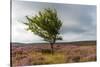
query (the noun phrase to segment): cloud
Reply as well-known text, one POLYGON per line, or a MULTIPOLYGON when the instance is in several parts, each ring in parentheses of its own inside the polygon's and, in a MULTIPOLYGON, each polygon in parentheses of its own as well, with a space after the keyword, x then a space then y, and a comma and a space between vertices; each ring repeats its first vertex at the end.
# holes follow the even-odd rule
POLYGON ((45 8, 50 8, 54 9, 55 8, 57 10, 58 16, 61 20, 63 24, 61 29, 60 32, 62 36, 63 40, 61 41, 71 41, 88 40, 96 40, 96 6, 92 5, 83 5, 61 4, 48 3, 32 2, 18 1, 14 0, 12 3, 12 42, 44 42, 43 39, 36 35, 30 32, 25 30, 26 26, 21 22, 26 21, 25 16, 29 16, 38 14, 38 11, 43 10, 45 8))
POLYGON ((38 36, 37 36, 29 31, 24 30, 26 29, 26 26, 24 24, 17 22, 16 21, 16 25, 13 25, 12 28, 12 41, 17 42, 26 42, 24 43, 31 42, 39 42, 39 41, 43 39, 41 38, 38 36))

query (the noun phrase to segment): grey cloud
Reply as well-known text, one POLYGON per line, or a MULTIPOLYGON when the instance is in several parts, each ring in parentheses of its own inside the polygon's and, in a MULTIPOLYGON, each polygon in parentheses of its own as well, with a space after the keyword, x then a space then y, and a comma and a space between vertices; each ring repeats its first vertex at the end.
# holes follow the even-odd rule
MULTIPOLYGON (((66 16, 68 16, 71 17, 75 19, 71 19, 74 20, 75 22, 72 23, 75 23, 76 22, 79 23, 79 25, 73 27, 73 26, 67 27, 67 25, 68 23, 66 23, 68 19, 65 19, 66 22, 64 23, 64 25, 62 29, 63 32, 62 32, 64 34, 69 32, 69 33, 72 32, 72 33, 78 33, 79 35, 80 33, 88 32, 89 30, 96 30, 96 6, 82 6, 82 5, 74 5, 72 6, 72 5, 70 5, 71 6, 68 11, 71 11, 65 14, 66 15, 65 18, 66 18, 66 16), (94 16, 91 16, 92 13, 94 13, 94 16)), ((96 33, 96 31, 92 33, 96 33)), ((67 8, 65 9, 67 11, 67 8)), ((70 23, 69 24, 70 24, 70 23)))
MULTIPOLYGON (((94 5, 81 5, 69 4, 65 4, 49 3, 34 2, 22 1, 13 1, 13 12, 12 10, 14 17, 13 15, 12 21, 13 19, 13 26, 16 26, 17 27, 15 32, 13 33, 19 33, 21 34, 16 37, 15 35, 13 39, 15 39, 12 41, 19 41, 23 42, 21 41, 37 42, 42 41, 42 39, 38 38, 38 40, 36 41, 35 39, 37 38, 32 38, 31 36, 33 36, 24 32, 28 32, 23 29, 19 28, 18 29, 18 24, 22 24, 19 22, 20 23, 16 24, 16 21, 19 21, 17 20, 21 21, 25 20, 25 16, 28 15, 28 16, 33 15, 33 16, 39 12, 37 11, 43 10, 43 8, 50 8, 54 9, 55 8, 57 10, 58 16, 61 20, 63 24, 61 30, 60 29, 61 35, 62 35, 64 39, 63 41, 65 41, 69 39, 69 41, 80 40, 90 40, 94 39, 95 41, 96 37, 96 6, 94 5), (25 37, 29 39, 25 39, 23 36, 22 38, 20 41, 19 38, 22 34, 23 35, 23 34, 27 36, 30 36, 30 38, 29 37, 25 37)), ((23 27, 24 27, 24 25, 20 25, 23 27)))

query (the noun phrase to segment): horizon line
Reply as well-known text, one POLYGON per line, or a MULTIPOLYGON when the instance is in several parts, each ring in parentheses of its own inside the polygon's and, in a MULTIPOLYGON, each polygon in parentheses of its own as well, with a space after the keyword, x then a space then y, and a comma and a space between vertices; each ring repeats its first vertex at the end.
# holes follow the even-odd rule
MULTIPOLYGON (((63 42, 59 41, 61 42, 55 42, 58 43, 65 43, 74 42, 78 42, 89 41, 98 41, 96 40, 78 40, 76 41, 61 41, 63 42)), ((12 43, 27 43, 25 44, 30 43, 49 43, 47 42, 9 42, 12 43)))

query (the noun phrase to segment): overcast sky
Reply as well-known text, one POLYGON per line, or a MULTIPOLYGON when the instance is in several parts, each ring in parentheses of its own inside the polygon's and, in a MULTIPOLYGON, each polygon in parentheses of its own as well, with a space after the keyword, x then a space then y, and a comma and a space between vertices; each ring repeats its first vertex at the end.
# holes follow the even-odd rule
POLYGON ((44 42, 43 39, 34 34, 29 31, 24 30, 27 28, 27 27, 22 23, 26 21, 25 18, 25 16, 33 16, 39 13, 37 12, 40 11, 44 9, 45 8, 50 8, 54 9, 55 8, 57 10, 58 16, 61 20, 63 24, 61 29, 60 32, 63 39, 62 42, 78 41, 91 40, 96 40, 96 6, 94 5, 83 5, 67 4, 48 3, 34 2, 23 1, 19 1, 11 0, 13 1, 12 4, 12 42, 18 42, 27 43, 31 42, 33 43, 44 42))

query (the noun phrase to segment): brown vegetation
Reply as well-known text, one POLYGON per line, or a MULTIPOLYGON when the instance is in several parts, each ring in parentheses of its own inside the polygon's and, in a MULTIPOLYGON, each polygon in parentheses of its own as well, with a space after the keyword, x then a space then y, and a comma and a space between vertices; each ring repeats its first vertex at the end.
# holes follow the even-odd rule
POLYGON ((22 44, 24 45, 19 44, 21 45, 14 45, 14 43, 12 43, 12 49, 11 47, 12 51, 11 52, 12 56, 11 54, 12 61, 12 65, 15 66, 31 65, 35 65, 48 64, 53 64, 66 63, 81 62, 96 61, 96 42, 92 41, 88 41, 86 42, 81 42, 65 43, 59 43, 54 45, 54 53, 53 55, 51 54, 50 45, 46 44, 32 44, 34 45, 30 44, 32 45, 25 44, 27 45, 22 44))

